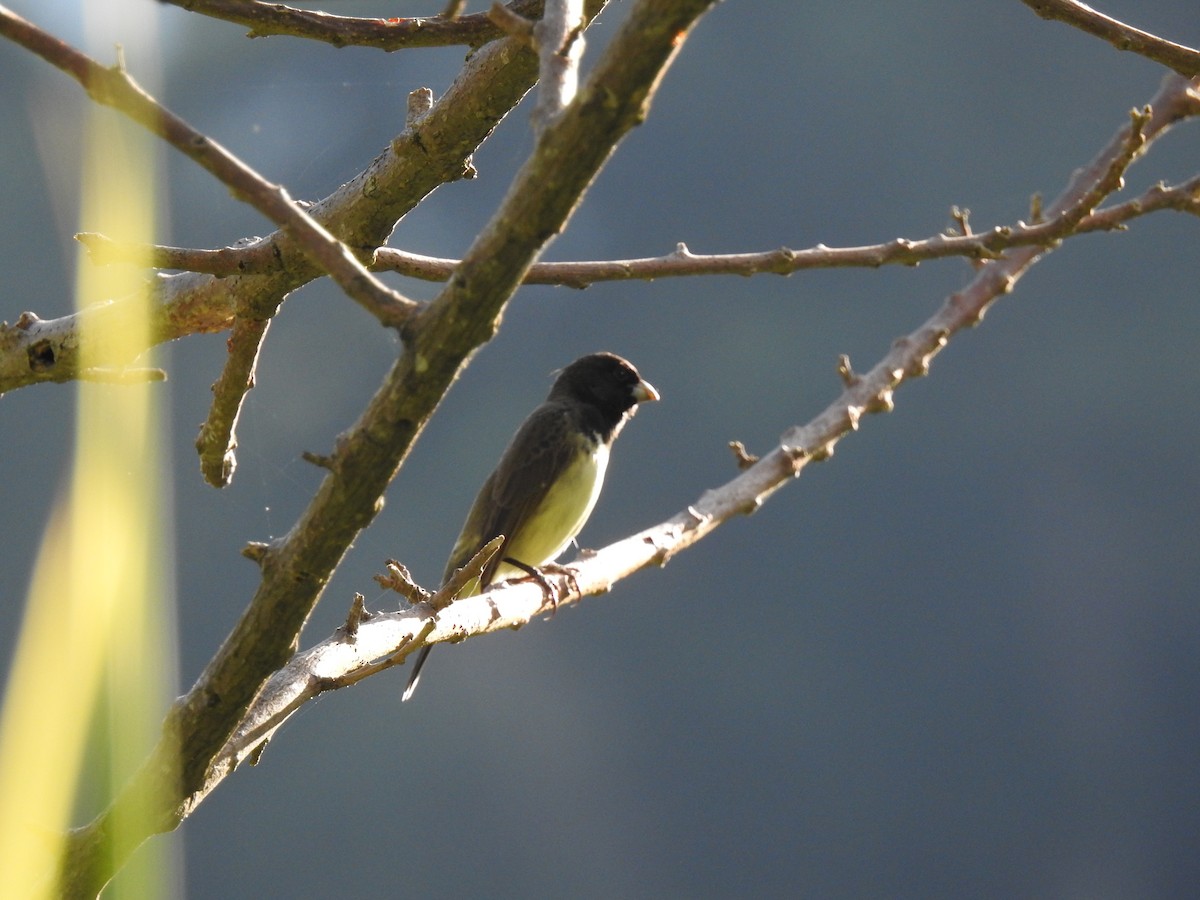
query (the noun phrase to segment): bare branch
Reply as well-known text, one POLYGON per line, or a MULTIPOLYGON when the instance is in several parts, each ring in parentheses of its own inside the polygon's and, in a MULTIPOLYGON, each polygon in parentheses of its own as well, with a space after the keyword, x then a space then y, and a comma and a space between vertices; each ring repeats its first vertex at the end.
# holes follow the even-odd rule
POLYGON ((486 544, 464 565, 457 570, 453 574, 428 601, 430 608, 436 611, 440 611, 454 601, 468 584, 480 577, 490 561, 500 549, 506 538, 500 534, 486 544))
POLYGON ((193 809, 245 760, 257 761, 265 745, 284 722, 307 702, 328 691, 349 686, 387 669, 404 663, 410 654, 424 645, 435 625, 432 617, 422 621, 411 613, 364 614, 357 594, 346 624, 330 638, 296 655, 268 681, 249 713, 214 760, 203 783, 186 801, 187 809, 193 809))
POLYGON ((540 133, 574 98, 578 85, 578 70, 585 43, 582 33, 584 20, 582 0, 547 0, 544 18, 533 28, 539 56, 539 94, 531 119, 535 133, 540 133))
MULTIPOLYGON (((1089 213, 1087 201, 1072 209, 1069 217, 1063 215, 1031 225, 1020 222, 979 233, 960 235, 941 234, 918 240, 896 239, 883 244, 837 248, 823 245, 801 250, 782 248, 768 251, 728 254, 700 254, 676 251, 664 256, 620 260, 541 262, 532 265, 523 283, 567 286, 582 289, 596 282, 639 280, 708 275, 786 275, 805 270, 833 268, 872 268, 887 265, 915 266, 924 261, 953 257, 984 261, 1000 258, 1007 251, 1022 247, 1049 247, 1072 235, 1120 229, 1134 218, 1166 209, 1198 213, 1197 178, 1173 186, 1155 185, 1136 199, 1089 213)), ((377 249, 371 267, 431 281, 445 281, 460 264, 459 260, 432 257, 385 247, 377 249)))
POLYGON ((191 811, 216 757, 271 674, 282 667, 331 574, 354 538, 377 514, 383 492, 466 359, 494 334, 499 318, 530 262, 564 223, 616 143, 644 116, 651 93, 696 20, 713 0, 639 0, 606 51, 579 97, 544 133, 495 216, 468 253, 458 275, 410 326, 408 347, 354 426, 340 438, 329 460, 329 472, 305 512, 278 544, 269 546, 259 561, 263 580, 240 620, 187 695, 173 705, 164 724, 164 736, 138 774, 107 811, 72 835, 62 879, 69 885, 102 886, 116 860, 95 836, 104 834, 132 797, 143 797, 148 781, 160 782, 161 762, 183 748, 180 780, 154 806, 160 813, 157 827, 172 828, 191 811))
MULTIPOLYGON (((441 184, 472 175, 471 154, 532 85, 537 76, 536 56, 514 41, 493 42, 472 55, 457 78, 430 111, 400 135, 360 173, 307 211, 347 245, 367 255, 387 239, 398 220, 441 184)), ((252 299, 264 305, 278 303, 289 292, 324 273, 303 252, 288 231, 282 229, 269 236, 245 242, 243 260, 245 276, 233 279, 187 274, 161 278, 156 282, 152 344, 188 335, 228 330, 239 309, 252 299)), ((32 315, 23 327, 0 326, 0 393, 35 383, 68 381, 77 378, 81 346, 90 331, 80 326, 85 319, 119 315, 123 301, 45 321, 32 315)))
MULTIPOLYGON (((653 565, 662 565, 734 517, 753 513, 775 492, 799 475, 808 463, 830 459, 839 440, 859 426, 865 414, 892 411, 895 390, 906 381, 927 374, 931 360, 958 333, 978 323, 991 303, 1011 290, 1018 279, 1048 251, 1043 248, 1024 248, 1006 259, 988 262, 965 289, 946 298, 938 312, 914 331, 896 340, 888 353, 867 373, 854 374, 846 357, 838 362, 844 388, 837 398, 807 424, 789 429, 771 451, 753 463, 743 449, 738 467, 750 462, 734 479, 706 493, 671 518, 602 549, 581 554, 564 572, 550 575, 560 605, 607 592, 622 578, 653 565)), ((495 585, 483 594, 454 601, 434 617, 427 603, 396 613, 375 614, 369 622, 360 621, 353 642, 341 633, 294 657, 271 681, 214 763, 195 793, 183 801, 182 809, 191 810, 294 711, 318 693, 349 684, 396 664, 424 645, 465 639, 525 625, 545 608, 545 596, 541 586, 523 579, 495 585)), ((1124 165, 1134 128, 1127 127, 1087 166, 1079 171, 1048 212, 1058 217, 1089 203, 1097 187, 1124 165)), ((1170 78, 1153 102, 1157 113, 1146 122, 1142 135, 1148 142, 1164 132, 1182 111, 1198 112, 1186 97, 1188 85, 1170 78)))
POLYGON ((251 253, 244 247, 228 247, 217 249, 197 249, 119 241, 98 233, 82 232, 75 235, 75 239, 85 247, 92 263, 98 265, 124 264, 185 271, 210 274, 222 277, 249 273, 248 264, 263 265, 264 269, 255 268, 256 273, 279 268, 279 260, 263 259, 260 254, 251 253))
MULTIPOLYGON (((505 35, 485 13, 459 16, 463 3, 450 3, 441 15, 422 17, 359 17, 341 16, 255 0, 164 0, 171 4, 193 12, 242 25, 250 29, 248 38, 284 35, 321 41, 338 47, 363 46, 389 51, 411 48, 465 45, 476 47, 505 35)), ((542 5, 541 0, 518 0, 510 5, 517 14, 530 18, 539 18, 542 5)))
POLYGON ((531 46, 534 44, 534 21, 522 15, 513 9, 498 2, 494 2, 489 9, 486 14, 490 21, 505 34, 531 46))
POLYGON ((136 83, 120 64, 105 68, 88 56, 49 35, 0 6, 0 33, 37 54, 76 79, 94 102, 114 108, 176 148, 230 188, 235 197, 246 202, 277 225, 287 228, 309 256, 340 285, 347 294, 387 325, 398 328, 417 308, 417 304, 386 287, 373 276, 348 248, 292 200, 283 186, 270 184, 262 176, 215 141, 200 132, 157 102, 136 83))
MULTIPOLYGON (((981 261, 999 258, 1004 252, 1017 247, 1049 246, 1073 235, 1123 229, 1133 219, 1165 209, 1200 214, 1200 203, 1196 195, 1198 177, 1176 185, 1155 184, 1137 198, 1088 213, 1084 203, 1068 218, 1061 216, 1053 220, 1030 213, 1034 224, 1019 222, 976 233, 971 230, 968 211, 955 206, 950 213, 961 233, 936 235, 918 240, 896 239, 880 244, 841 248, 822 245, 804 249, 782 248, 744 253, 702 254, 676 251, 663 256, 616 260, 537 262, 530 267, 522 283, 583 289, 595 283, 713 275, 754 276, 764 274, 788 275, 804 270, 894 265, 915 266, 923 262, 952 257, 981 261)), ((101 235, 84 233, 76 235, 97 264, 144 264, 148 258, 154 266, 206 273, 222 277, 251 272, 260 260, 240 247, 207 250, 118 242, 101 235)), ((389 247, 378 247, 368 267, 374 271, 391 271, 408 277, 435 282, 446 281, 461 263, 459 259, 434 257, 389 247)))
POLYGON ((231 483, 236 467, 236 427, 245 397, 254 386, 257 360, 272 317, 239 316, 235 320, 227 345, 228 352, 225 365, 219 378, 211 387, 214 398, 205 422, 201 427, 195 442, 204 479, 211 486, 221 488, 231 483))
POLYGON ((162 382, 167 380, 167 373, 162 369, 151 367, 125 367, 121 368, 91 367, 82 370, 80 374, 80 380, 98 383, 123 385, 134 384, 141 384, 149 382, 162 382))
POLYGON ((1186 77, 1200 76, 1200 51, 1158 37, 1103 14, 1076 0, 1021 0, 1044 19, 1061 21, 1104 40, 1120 50, 1133 52, 1155 61, 1186 77))
MULTIPOLYGON (((1084 204, 1075 210, 1071 218, 1061 217, 1049 221, 1031 212, 1032 224, 1018 222, 975 234, 969 224, 969 211, 955 206, 950 212, 960 233, 942 234, 916 240, 899 238, 880 244, 841 248, 822 245, 804 249, 782 248, 744 253, 696 254, 685 248, 663 256, 617 260, 538 262, 531 265, 522 284, 554 285, 583 289, 594 283, 712 275, 754 276, 764 274, 789 275, 799 271, 830 268, 874 268, 887 265, 915 266, 927 261, 958 256, 983 263, 1017 247, 1050 246, 1072 235, 1123 229, 1132 219, 1165 209, 1198 214, 1197 178, 1175 185, 1156 184, 1135 199, 1088 213, 1084 204)), ((97 264, 144 264, 148 258, 155 267, 189 270, 223 277, 257 271, 259 262, 278 269, 277 260, 262 260, 260 255, 239 247, 206 250, 119 242, 98 234, 76 234, 97 264)), ((459 259, 434 257, 389 247, 378 247, 368 267, 374 271, 391 271, 408 277, 435 282, 446 281, 461 263, 459 259)))

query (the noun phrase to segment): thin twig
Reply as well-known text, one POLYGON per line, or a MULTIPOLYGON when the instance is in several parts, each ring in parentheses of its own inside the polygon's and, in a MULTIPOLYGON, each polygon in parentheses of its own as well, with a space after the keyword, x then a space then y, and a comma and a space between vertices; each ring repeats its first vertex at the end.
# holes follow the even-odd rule
POLYGON ((429 600, 429 607, 435 611, 440 611, 456 600, 467 585, 480 578, 484 570, 506 540, 504 535, 498 535, 478 550, 465 565, 456 570, 429 600))
MULTIPOLYGON (((476 47, 505 35, 484 13, 465 15, 452 14, 456 6, 460 13, 463 3, 450 3, 442 15, 417 17, 351 17, 295 8, 279 3, 250 0, 164 0, 192 12, 246 26, 250 38, 286 35, 325 42, 337 47, 362 46, 391 51, 410 48, 464 45, 476 47)), ((540 17, 542 3, 538 0, 518 0, 510 5, 518 14, 531 18, 540 17)))
POLYGON ((375 574, 374 579, 380 587, 400 594, 411 604, 426 602, 433 596, 431 592, 420 586, 413 578, 406 566, 396 560, 388 560, 386 565, 387 575, 375 574))
POLYGON ((205 422, 201 427, 195 442, 204 480, 213 487, 223 488, 231 483, 236 467, 236 427, 246 395, 255 385, 255 372, 258 358, 272 318, 239 315, 235 320, 228 339, 226 360, 220 376, 212 386, 213 399, 205 422))
POLYGON ((142 384, 150 382, 163 382, 167 380, 167 373, 162 369, 151 367, 89 367, 80 371, 80 380, 96 383, 123 385, 142 384))
MULTIPOLYGON (((1005 252, 1022 247, 1048 247, 1072 235, 1119 229, 1137 217, 1167 209, 1196 214, 1200 209, 1196 194, 1197 178, 1173 186, 1155 185, 1135 199, 1088 213, 1085 205, 1073 210, 1071 219, 1060 215, 1037 224, 1018 223, 964 235, 941 234, 919 240, 897 239, 885 243, 855 247, 829 247, 824 245, 798 250, 784 247, 776 250, 728 254, 697 254, 685 249, 663 256, 620 260, 541 262, 532 265, 524 283, 566 286, 583 289, 596 282, 638 280, 707 275, 788 275, 805 270, 835 268, 872 268, 887 265, 913 266, 926 261, 954 257, 985 261, 1000 258, 1005 252)), ((445 281, 460 263, 459 259, 437 258, 386 247, 377 249, 371 267, 429 281, 445 281)))
POLYGON ((88 250, 88 259, 95 265, 111 265, 118 264, 144 266, 148 264, 156 269, 185 271, 211 274, 220 277, 279 269, 279 259, 248 252, 246 245, 212 249, 184 248, 116 240, 105 235, 92 232, 80 232, 73 237, 88 250))
MULTIPOLYGON (((696 254, 679 244, 674 252, 661 256, 616 260, 537 262, 531 266, 522 283, 552 285, 582 289, 599 282, 719 275, 754 276, 764 274, 788 275, 804 270, 894 265, 913 266, 928 261, 958 256, 979 262, 998 258, 1006 251, 1019 247, 1051 245, 1071 235, 1121 229, 1132 219, 1167 209, 1195 214, 1200 212, 1195 178, 1176 185, 1154 185, 1137 198, 1088 213, 1081 206, 1078 218, 1035 219, 1035 225, 1018 222, 977 233, 970 229, 967 210, 954 207, 950 212, 960 232, 913 240, 899 238, 884 243, 854 247, 830 247, 823 244, 804 249, 783 248, 743 253, 696 254)), ((89 251, 92 261, 98 264, 127 263, 193 271, 224 277, 277 267, 277 261, 240 247, 207 250, 120 242, 98 234, 84 233, 75 236, 89 251)), ((433 282, 443 282, 451 276, 462 260, 424 255, 389 247, 377 248, 368 268, 433 282)))

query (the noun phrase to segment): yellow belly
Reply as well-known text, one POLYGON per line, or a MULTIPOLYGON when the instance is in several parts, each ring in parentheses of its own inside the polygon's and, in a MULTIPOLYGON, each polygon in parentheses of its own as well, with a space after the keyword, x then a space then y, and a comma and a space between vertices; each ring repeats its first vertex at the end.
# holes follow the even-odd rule
MULTIPOLYGON (((579 460, 560 476, 542 504, 529 521, 523 524, 518 535, 504 547, 504 555, 531 566, 538 566, 555 560, 577 536, 590 515, 600 493, 608 460, 608 447, 600 444, 593 453, 581 456, 579 460)), ((522 574, 519 569, 502 563, 496 572, 495 581, 522 574)))

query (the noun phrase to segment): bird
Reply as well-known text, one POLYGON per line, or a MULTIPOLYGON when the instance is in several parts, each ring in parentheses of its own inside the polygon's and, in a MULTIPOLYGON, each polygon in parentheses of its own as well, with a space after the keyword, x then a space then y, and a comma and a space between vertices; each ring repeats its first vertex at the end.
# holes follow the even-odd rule
MULTIPOLYGON (((467 584, 458 597, 477 595, 495 581, 528 574, 530 570, 551 563, 572 543, 589 517, 601 491, 612 444, 640 403, 660 400, 659 393, 630 362, 611 352, 596 352, 581 357, 559 371, 547 397, 519 426, 496 466, 480 488, 446 564, 443 584, 493 538, 504 535, 504 542, 477 578, 467 584)), ((421 649, 402 698, 405 702, 413 695, 431 647, 421 649)))

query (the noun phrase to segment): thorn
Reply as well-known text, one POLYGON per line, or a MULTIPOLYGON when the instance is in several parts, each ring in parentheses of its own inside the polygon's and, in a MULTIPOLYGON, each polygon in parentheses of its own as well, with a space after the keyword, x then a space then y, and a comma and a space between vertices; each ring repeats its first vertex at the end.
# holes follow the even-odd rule
POLYGON ((433 105, 433 91, 427 87, 421 87, 409 93, 407 99, 406 128, 411 129, 417 126, 420 122, 430 111, 433 105))
POLYGON ((879 393, 866 407, 866 411, 873 413, 887 413, 894 411, 894 397, 893 392, 890 388, 886 388, 879 393))
POLYGON ((248 764, 252 766, 257 766, 271 738, 267 736, 259 743, 255 745, 247 759, 248 764))
POLYGON ((347 636, 354 637, 357 633, 360 624, 365 618, 369 618, 370 614, 365 609, 365 599, 361 593, 356 592, 345 623, 343 627, 344 632, 347 636))
POLYGON ((811 460, 815 462, 821 462, 830 458, 834 455, 835 445, 835 441, 829 441, 810 454, 811 460))
POLYGON ((969 221, 970 211, 968 208, 961 208, 956 205, 951 207, 951 216, 958 228, 958 233, 965 237, 970 237, 973 233, 971 229, 969 221))
POLYGON ((745 470, 749 468, 759 461, 760 457, 754 454, 749 453, 742 442, 734 440, 729 442, 728 445, 734 456, 737 465, 740 470, 745 470))
POLYGON ((240 551, 242 556, 260 565, 264 562, 270 550, 270 545, 263 542, 248 542, 240 551))
POLYGON ((860 383, 860 378, 852 369, 849 357, 845 354, 841 354, 838 358, 837 371, 843 382, 848 387, 853 387, 860 383))
POLYGON ((334 462, 333 457, 319 454, 309 451, 302 451, 301 458, 317 467, 332 471, 334 467, 334 462))

